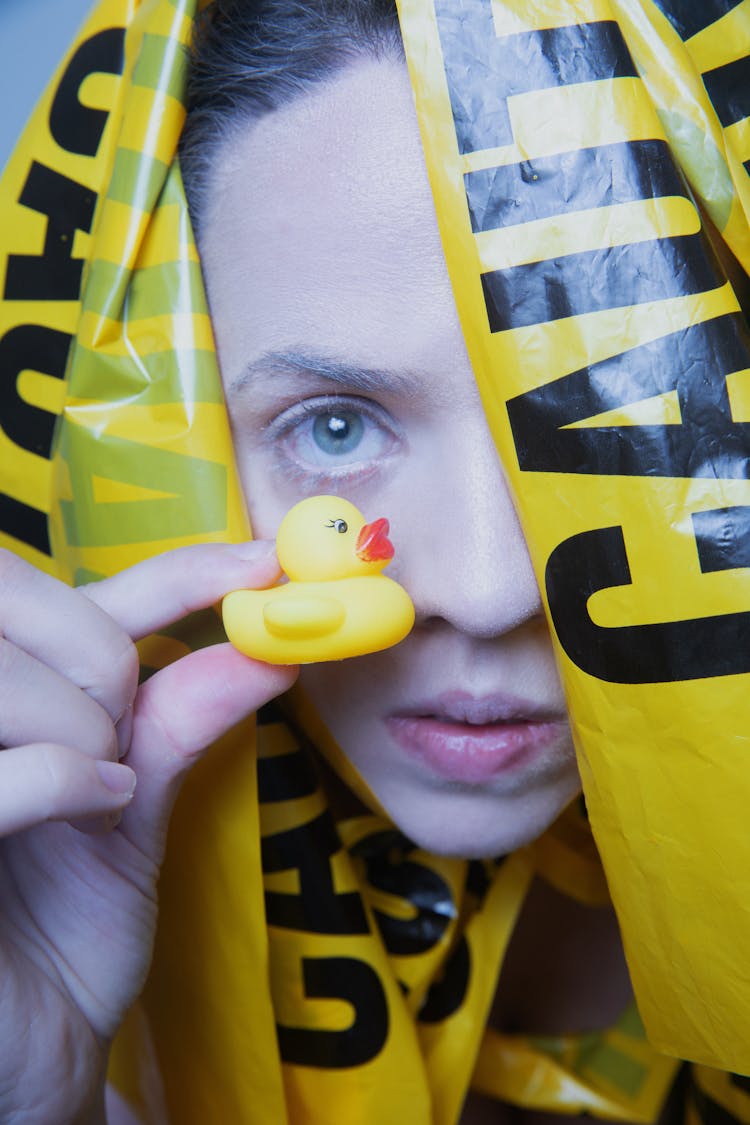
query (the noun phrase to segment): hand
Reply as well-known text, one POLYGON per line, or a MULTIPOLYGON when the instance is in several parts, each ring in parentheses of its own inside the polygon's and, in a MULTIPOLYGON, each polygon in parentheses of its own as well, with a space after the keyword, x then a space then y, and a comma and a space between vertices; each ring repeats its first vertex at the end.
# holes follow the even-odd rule
POLYGON ((271 585, 279 568, 268 544, 194 546, 157 557, 83 590, 73 590, 0 550, 0 759, 0 1121, 56 1125, 101 1120, 101 1090, 109 1041, 141 987, 148 968, 156 918, 156 885, 170 811, 183 776, 204 749, 235 723, 290 686, 297 669, 258 664, 224 644, 193 652, 137 687, 138 662, 133 641, 213 602, 234 587, 271 585))

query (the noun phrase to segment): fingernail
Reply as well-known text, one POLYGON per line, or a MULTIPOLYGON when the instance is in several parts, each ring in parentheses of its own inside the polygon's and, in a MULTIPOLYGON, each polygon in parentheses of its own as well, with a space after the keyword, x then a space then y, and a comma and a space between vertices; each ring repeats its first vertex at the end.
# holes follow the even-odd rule
POLYGON ((256 540, 238 544, 231 544, 230 551, 239 558, 244 561, 259 561, 268 558, 274 554, 275 550, 275 545, 273 541, 269 540, 256 540))
POLYGON ((113 793, 132 797, 136 784, 136 776, 133 770, 121 763, 108 761, 96 761, 95 766, 102 784, 113 793))

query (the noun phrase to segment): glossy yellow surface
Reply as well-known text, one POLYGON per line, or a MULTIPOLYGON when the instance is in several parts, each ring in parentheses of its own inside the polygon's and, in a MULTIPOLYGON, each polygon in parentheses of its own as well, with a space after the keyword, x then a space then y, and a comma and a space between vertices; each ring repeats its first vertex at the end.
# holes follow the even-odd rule
POLYGON ((272 663, 291 664, 336 660, 381 650, 401 641, 411 629, 414 619, 413 604, 403 588, 381 573, 393 554, 384 520, 368 524, 354 505, 338 497, 322 496, 305 499, 290 510, 280 525, 276 543, 280 564, 289 581, 272 589, 235 591, 224 597, 222 611, 225 629, 232 644, 246 655, 272 663))

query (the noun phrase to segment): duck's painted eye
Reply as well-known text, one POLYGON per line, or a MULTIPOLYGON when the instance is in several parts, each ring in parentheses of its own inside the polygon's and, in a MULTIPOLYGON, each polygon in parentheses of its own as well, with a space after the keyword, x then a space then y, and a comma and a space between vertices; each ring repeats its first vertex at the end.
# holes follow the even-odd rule
POLYGON ((326 525, 329 527, 334 529, 341 534, 345 534, 348 530, 348 525, 345 520, 339 518, 339 519, 332 520, 326 525))

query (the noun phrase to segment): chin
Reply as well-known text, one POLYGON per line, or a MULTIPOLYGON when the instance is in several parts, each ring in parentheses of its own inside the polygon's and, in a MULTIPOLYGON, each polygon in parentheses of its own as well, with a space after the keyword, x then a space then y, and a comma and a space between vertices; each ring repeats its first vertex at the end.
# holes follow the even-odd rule
POLYGON ((439 793, 424 793, 419 796, 402 793, 396 797, 386 792, 377 795, 398 828, 420 848, 437 855, 465 859, 492 858, 506 855, 531 843, 545 832, 567 806, 580 792, 580 783, 577 772, 573 770, 538 790, 522 794, 498 795, 457 786, 439 793))

